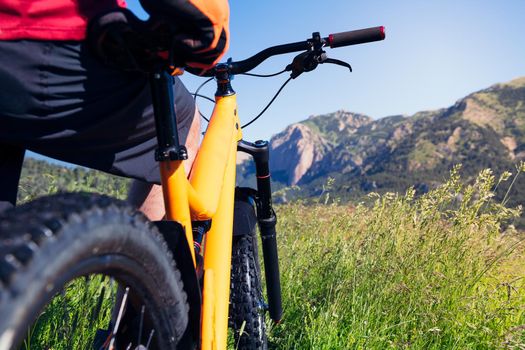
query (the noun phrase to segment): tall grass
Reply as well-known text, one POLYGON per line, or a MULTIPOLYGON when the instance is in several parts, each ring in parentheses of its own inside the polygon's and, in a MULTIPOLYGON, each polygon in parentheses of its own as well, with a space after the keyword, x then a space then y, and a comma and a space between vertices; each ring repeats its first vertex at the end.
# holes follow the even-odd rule
POLYGON ((116 285, 111 278, 100 275, 81 277, 68 283, 64 290, 48 304, 34 324, 28 329, 27 336, 20 349, 27 350, 41 350, 52 349, 56 350, 79 349, 91 349, 97 329, 107 329, 110 323, 112 306, 116 298, 116 285))
MULTIPOLYGON (((418 198, 412 189, 405 194, 370 195, 367 202, 354 206, 339 204, 330 197, 330 182, 316 205, 291 204, 278 207, 279 248, 284 308, 284 322, 276 327, 269 324, 270 348, 281 349, 525 349, 525 264, 523 236, 511 225, 512 219, 521 214, 521 208, 509 208, 493 200, 495 190, 507 191, 506 202, 512 191, 507 186, 525 167, 521 165, 514 176, 507 172, 497 179, 489 170, 483 171, 473 183, 465 185, 455 168, 446 184, 418 198)), ((65 308, 60 300, 52 305, 48 315, 42 316, 74 319, 82 308, 68 307, 66 317, 62 312, 65 308)), ((67 184, 68 190, 94 190, 88 180, 81 185, 67 184)), ((75 343, 75 349, 89 348, 91 339, 82 345, 75 343)), ((50 193, 64 186, 59 185, 48 188, 50 193)), ((52 338, 51 331, 43 329, 44 336, 52 338)), ((124 191, 105 189, 121 196, 124 191)), ((81 293, 74 292, 78 299, 85 300, 81 293)), ((89 339, 80 332, 80 338, 89 339)))
POLYGON ((489 170, 483 171, 472 185, 463 185, 455 168, 449 182, 417 199, 411 189, 404 195, 391 194, 371 196, 371 205, 360 204, 355 207, 332 205, 304 206, 296 203, 279 208, 280 254, 285 315, 283 323, 272 328, 270 334, 273 345, 281 349, 482 349, 498 348, 525 349, 525 297, 523 239, 511 226, 506 226, 512 218, 520 214, 521 208, 510 209, 492 201, 494 187, 510 177, 507 173, 497 180, 489 170))

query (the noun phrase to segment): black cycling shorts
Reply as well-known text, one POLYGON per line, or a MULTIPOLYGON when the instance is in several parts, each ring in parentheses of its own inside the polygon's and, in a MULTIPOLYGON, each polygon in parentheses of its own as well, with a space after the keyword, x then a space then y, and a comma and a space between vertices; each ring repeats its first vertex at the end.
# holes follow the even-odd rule
MULTIPOLYGON (((118 175, 155 183, 160 183, 158 167, 154 159, 154 151, 156 147, 156 137, 150 91, 146 76, 140 73, 123 72, 104 65, 94 57, 83 43, 77 42, 0 41, 0 207, 7 202, 14 203, 25 149, 60 160, 118 175)), ((177 77, 174 84, 175 102, 181 142, 185 141, 196 110, 192 97, 177 77)))

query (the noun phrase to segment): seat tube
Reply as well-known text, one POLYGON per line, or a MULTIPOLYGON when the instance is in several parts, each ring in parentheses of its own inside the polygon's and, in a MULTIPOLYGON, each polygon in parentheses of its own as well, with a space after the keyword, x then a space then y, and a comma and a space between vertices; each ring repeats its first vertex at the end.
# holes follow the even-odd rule
POLYGON ((193 246, 193 237, 191 225, 191 220, 188 199, 187 181, 183 163, 188 157, 186 147, 180 144, 178 134, 176 114, 174 105, 173 84, 173 77, 167 72, 162 70, 150 74, 150 83, 157 135, 158 147, 155 153, 155 158, 159 163, 164 202, 166 211, 166 219, 179 222, 184 227, 186 236, 194 262, 195 264, 195 258, 193 246))

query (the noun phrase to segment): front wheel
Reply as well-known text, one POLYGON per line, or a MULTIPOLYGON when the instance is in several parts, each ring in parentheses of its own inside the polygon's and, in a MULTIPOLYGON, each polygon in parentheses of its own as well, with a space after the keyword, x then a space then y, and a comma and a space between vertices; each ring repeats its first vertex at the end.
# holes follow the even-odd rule
POLYGON ((261 273, 258 255, 257 240, 255 227, 256 217, 253 206, 249 202, 240 200, 235 203, 235 221, 234 230, 244 230, 244 232, 235 232, 232 248, 232 258, 230 308, 230 323, 234 331, 235 349, 244 350, 267 350, 267 339, 265 321, 265 305, 263 297, 261 281, 261 273))
POLYGON ((188 324, 188 307, 180 275, 161 235, 143 216, 119 202, 107 197, 88 194, 61 194, 40 199, 6 212, 0 216, 0 321, 0 350, 19 349, 174 349, 188 324))

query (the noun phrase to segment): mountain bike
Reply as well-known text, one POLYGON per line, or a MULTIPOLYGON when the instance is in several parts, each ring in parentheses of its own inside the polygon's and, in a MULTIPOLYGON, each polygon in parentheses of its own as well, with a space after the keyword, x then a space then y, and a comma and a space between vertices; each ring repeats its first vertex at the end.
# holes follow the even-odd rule
POLYGON ((169 61, 149 73, 157 131, 158 147, 155 156, 160 168, 167 220, 151 223, 140 213, 120 201, 101 195, 82 193, 64 193, 41 198, 10 210, 0 216, 0 349, 59 349, 82 348, 109 349, 226 349, 229 325, 233 329, 235 349, 267 349, 265 313, 276 323, 281 321, 282 309, 276 233, 276 215, 273 209, 269 167, 269 144, 265 141, 247 142, 242 139, 242 128, 259 117, 242 126, 237 111, 236 96, 231 84, 233 75, 247 73, 272 56, 300 52, 284 70, 290 73, 289 81, 321 64, 332 63, 351 68, 347 63, 326 57, 325 49, 377 41, 385 38, 384 26, 322 36, 318 33, 303 41, 270 47, 245 60, 223 62, 204 74, 216 81, 215 107, 189 177, 185 173, 182 163, 187 157, 186 148, 179 143, 172 88, 174 68, 169 61), (236 151, 248 153, 254 158, 257 188, 235 188, 236 151), (262 270, 259 263, 256 225, 260 231, 267 297, 267 303, 263 300, 262 270))

